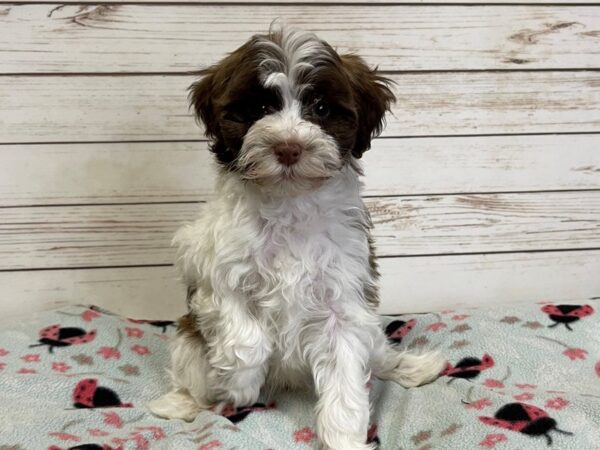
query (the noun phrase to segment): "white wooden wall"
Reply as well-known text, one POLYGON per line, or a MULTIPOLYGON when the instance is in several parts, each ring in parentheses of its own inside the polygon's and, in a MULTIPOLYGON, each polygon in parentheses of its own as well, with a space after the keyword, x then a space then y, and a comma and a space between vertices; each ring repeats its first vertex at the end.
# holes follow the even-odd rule
POLYGON ((274 18, 314 31, 343 51, 356 51, 396 81, 398 101, 385 132, 366 156, 366 200, 374 216, 376 241, 383 274, 383 312, 422 311, 454 305, 517 301, 586 299, 600 294, 600 2, 589 1, 434 1, 318 2, 187 1, 143 0, 51 3, 22 0, 17 4, 0 0, 0 314, 8 315, 75 302, 93 303, 138 317, 175 316, 184 309, 183 293, 172 271, 171 234, 180 223, 193 217, 211 196, 213 179, 207 145, 186 106, 186 88, 193 78, 189 72, 212 63, 245 41, 254 32, 264 32, 274 18))

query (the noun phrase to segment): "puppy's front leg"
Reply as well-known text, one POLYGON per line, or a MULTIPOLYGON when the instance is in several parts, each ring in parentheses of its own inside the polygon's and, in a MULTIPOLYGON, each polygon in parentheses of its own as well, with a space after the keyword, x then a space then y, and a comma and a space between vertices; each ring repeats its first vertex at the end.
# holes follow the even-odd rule
POLYGON ((268 360, 272 352, 272 342, 257 319, 248 311, 246 299, 239 295, 231 293, 227 298, 220 301, 219 319, 212 326, 212 337, 209 343, 210 389, 214 401, 223 401, 230 402, 237 406, 248 406, 257 401, 261 388, 264 383, 268 366, 268 360))
POLYGON ((358 450, 373 449, 374 447, 366 444, 370 410, 367 383, 369 375, 368 365, 370 349, 367 343, 362 341, 360 337, 365 335, 356 325, 333 318, 311 325, 306 352, 312 372, 316 391, 319 398, 316 406, 317 432, 323 448, 327 450, 358 450))

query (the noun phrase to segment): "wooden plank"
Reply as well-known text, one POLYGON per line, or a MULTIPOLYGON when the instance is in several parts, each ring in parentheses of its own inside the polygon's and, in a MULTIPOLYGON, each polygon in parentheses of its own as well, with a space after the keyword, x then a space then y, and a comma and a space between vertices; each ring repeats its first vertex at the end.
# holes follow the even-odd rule
MULTIPOLYGON (((517 194, 449 195, 414 197, 368 198, 366 202, 373 215, 375 227, 374 235, 379 256, 401 256, 590 248, 600 248, 600 190, 584 192, 562 192, 517 194)), ((203 204, 145 204, 141 205, 117 205, 15 208, 3 208, 0 220, 0 269, 55 268, 169 264, 175 259, 170 243, 175 230, 185 221, 193 220, 202 210, 203 204)))
MULTIPOLYGON (((585 135, 552 135, 393 139, 376 139, 371 150, 365 154, 365 194, 369 196, 382 195, 487 192, 600 189, 600 134, 585 135)), ((174 202, 207 200, 213 196, 215 171, 206 142, 166 142, 152 143, 0 145, 0 206, 113 203, 174 202)))
POLYGON ((0 272, 0 290, 4 298, 12 299, 0 303, 0 316, 6 317, 23 315, 30 312, 58 308, 71 304, 94 304, 131 318, 164 318, 173 319, 185 313, 185 293, 173 267, 161 267, 60 270, 27 271, 17 272, 0 272))
MULTIPOLYGON (((393 75, 398 101, 389 117, 385 136, 413 136, 555 132, 592 132, 600 130, 600 73, 591 71, 575 72, 545 72, 511 72, 427 73, 393 75)), ((197 139, 202 136, 187 108, 186 89, 194 78, 187 76, 139 76, 117 77, 91 76, 57 77, 32 77, 0 76, 0 142, 7 143, 37 142, 170 140, 197 139)))
MULTIPOLYGON (((464 307, 550 300, 559 302, 570 301, 585 301, 591 297, 600 296, 600 251, 579 251, 573 252, 529 253, 427 257, 385 258, 380 260, 382 275, 380 313, 392 313, 437 311, 458 306, 464 307)), ((92 303, 130 317, 173 319, 185 311, 184 293, 171 267, 147 267, 143 268, 95 269, 0 272, 0 290, 5 298, 12 299, 0 303, 0 314, 4 317, 22 315, 26 311, 47 309, 72 303, 92 303)))
MULTIPOLYGON (((330 4, 344 5, 351 4, 388 4, 421 5, 488 5, 492 4, 509 5, 530 5, 535 4, 536 6, 547 5, 595 5, 599 4, 598 0, 505 0, 368 0, 328 0, 324 2, 321 0, 303 0, 300 2, 297 0, 127 0, 127 3, 136 4, 136 3, 145 4, 159 3, 164 4, 221 4, 225 5, 232 4, 296 4, 300 3, 305 4, 321 4, 325 3, 330 4)), ((63 0, 62 4, 78 3, 76 4, 87 3, 80 0, 63 0)), ((20 4, 40 3, 40 0, 20 0, 20 4)), ((123 3, 123 0, 105 0, 101 3, 123 3)), ((0 4, 9 4, 14 3, 14 0, 0 0, 0 4)))
POLYGON ((178 72, 194 70, 215 62, 247 40, 253 34, 266 31, 274 17, 280 17, 293 26, 313 30, 344 52, 356 52, 384 70, 442 70, 532 68, 600 68, 598 38, 600 31, 600 8, 555 6, 502 6, 442 5, 428 6, 374 5, 370 7, 346 5, 223 5, 47 4, 8 4, 0 9, 0 26, 3 30, 3 41, 0 53, 0 73, 131 72, 178 72))

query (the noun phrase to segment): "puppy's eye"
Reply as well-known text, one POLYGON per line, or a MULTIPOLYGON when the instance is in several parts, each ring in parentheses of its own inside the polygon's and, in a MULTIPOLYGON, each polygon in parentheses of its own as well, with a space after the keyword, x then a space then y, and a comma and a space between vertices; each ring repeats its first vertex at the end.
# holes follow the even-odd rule
POLYGON ((330 107, 328 103, 323 99, 319 99, 314 103, 313 107, 313 111, 316 116, 323 118, 329 115, 330 111, 330 107))
POLYGON ((264 103, 257 103, 250 108, 249 113, 250 118, 257 120, 268 114, 272 112, 272 109, 268 104, 264 103))

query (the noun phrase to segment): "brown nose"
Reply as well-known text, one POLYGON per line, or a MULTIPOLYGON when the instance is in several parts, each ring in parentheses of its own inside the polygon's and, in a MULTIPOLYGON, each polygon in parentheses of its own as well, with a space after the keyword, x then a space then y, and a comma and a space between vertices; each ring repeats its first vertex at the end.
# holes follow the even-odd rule
POLYGON ((293 165, 298 162, 299 159, 303 150, 302 145, 298 143, 279 143, 274 146, 273 150, 279 162, 284 165, 289 166, 293 165))

